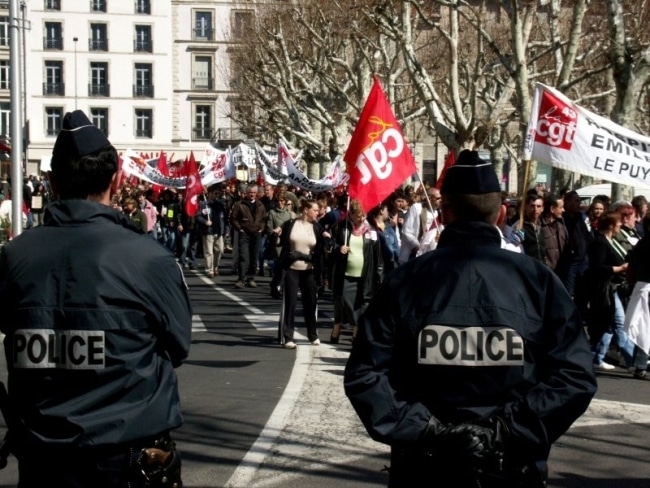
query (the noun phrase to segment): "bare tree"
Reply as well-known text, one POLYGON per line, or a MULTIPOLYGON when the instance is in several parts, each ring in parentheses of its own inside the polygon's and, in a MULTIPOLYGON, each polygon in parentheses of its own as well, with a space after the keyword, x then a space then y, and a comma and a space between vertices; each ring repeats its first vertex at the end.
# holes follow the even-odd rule
MULTIPOLYGON (((279 137, 305 148, 308 161, 320 163, 333 158, 343 152, 369 90, 373 75, 381 64, 384 86, 395 107, 396 114, 403 124, 422 116, 423 112, 418 106, 418 99, 407 92, 403 87, 406 76, 400 65, 395 44, 380 33, 363 13, 361 8, 351 8, 334 0, 300 2, 294 5, 276 5, 259 10, 255 28, 247 42, 241 45, 233 57, 232 84, 241 99, 253 106, 248 114, 235 113, 231 114, 249 136, 273 144, 279 137)), ((316 175, 318 167, 313 164, 309 171, 316 175)))

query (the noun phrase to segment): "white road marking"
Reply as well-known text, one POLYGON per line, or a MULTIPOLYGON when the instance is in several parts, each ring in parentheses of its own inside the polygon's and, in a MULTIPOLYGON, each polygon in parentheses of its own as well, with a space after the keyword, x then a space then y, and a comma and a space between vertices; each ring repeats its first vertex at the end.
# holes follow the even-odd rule
POLYGON ((199 315, 193 315, 192 318, 192 332, 207 332, 207 327, 206 329, 205 325, 199 315))
MULTIPOLYGON (((295 351, 281 351, 287 354, 296 354, 296 360, 284 392, 260 435, 224 487, 229 488, 258 488, 281 486, 283 481, 300 476, 306 466, 291 466, 295 459, 322 459, 322 469, 326 470, 340 458, 341 463, 367 456, 369 451, 377 453, 388 452, 388 446, 370 440, 344 394, 340 375, 331 374, 332 358, 344 359, 348 352, 325 344, 319 347, 311 347, 304 336, 296 334, 298 346, 295 351), (307 437, 320 439, 313 445, 306 445, 303 440, 307 437)), ((593 399, 587 412, 572 425, 571 429, 601 425, 628 424, 650 424, 650 405, 593 399)), ((279 313, 267 314, 231 293, 215 285, 215 290, 250 311, 244 317, 258 330, 269 330, 277 328, 279 313)), ((310 469, 320 469, 319 461, 309 464, 310 469)))

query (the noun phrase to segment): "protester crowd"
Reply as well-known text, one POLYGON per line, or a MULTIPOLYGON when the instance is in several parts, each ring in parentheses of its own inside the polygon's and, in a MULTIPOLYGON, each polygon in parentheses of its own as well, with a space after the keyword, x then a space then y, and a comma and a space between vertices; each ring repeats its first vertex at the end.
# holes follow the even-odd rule
MULTIPOLYGON (((329 342, 337 344, 345 324, 353 328, 352 339, 356 336, 356 321, 386 274, 408 261, 435 248, 444 226, 439 212, 440 192, 435 186, 405 186, 396 190, 385 200, 366 214, 357 200, 350 200, 344 188, 322 192, 311 192, 282 183, 275 185, 233 180, 216 184, 204 190, 196 215, 187 215, 183 192, 170 188, 161 190, 148 182, 127 180, 113 201, 114 208, 126 214, 135 225, 170 251, 185 269, 197 270, 202 259, 202 271, 211 279, 225 272, 236 275, 235 288, 257 287, 256 276, 270 276, 270 296, 281 302, 283 320, 293 320, 296 296, 285 297, 287 277, 305 275, 294 271, 311 270, 313 283, 309 288, 293 277, 289 288, 291 296, 309 289, 315 301, 326 289, 332 292, 335 305, 335 318, 329 342), (296 238, 282 238, 289 222, 304 218, 300 210, 305 202, 312 202, 318 239, 308 245, 296 238), (232 269, 219 269, 223 253, 232 253, 232 269), (296 246, 302 246, 312 257, 296 259, 296 246)), ((560 279, 579 308, 594 351, 594 363, 597 370, 610 371, 618 366, 629 370, 635 378, 646 379, 647 352, 628 337, 625 325, 627 305, 637 281, 628 267, 635 247, 645 235, 643 220, 648 210, 646 197, 638 196, 631 201, 612 202, 606 194, 595 197, 587 209, 582 207, 578 190, 555 194, 537 187, 517 201, 503 193, 504 212, 498 223, 503 240, 502 247, 526 254, 546 264, 560 279)), ((47 178, 26 177, 23 192, 26 229, 43 224, 44 208, 51 199, 47 178)), ((8 178, 2 177, 0 199, 11 198, 8 178)), ((294 343, 289 336, 279 342, 291 349, 294 343)), ((310 331, 311 344, 320 344, 317 334, 310 331)), ((305 303, 307 310, 315 311, 315 306, 305 303)))

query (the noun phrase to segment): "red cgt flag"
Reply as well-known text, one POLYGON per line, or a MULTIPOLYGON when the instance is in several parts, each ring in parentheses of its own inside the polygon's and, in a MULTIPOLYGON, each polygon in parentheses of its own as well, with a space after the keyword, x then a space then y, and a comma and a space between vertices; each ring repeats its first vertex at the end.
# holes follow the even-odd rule
POLYGON ((199 208, 198 196, 203 192, 203 188, 200 176, 193 152, 191 152, 190 155, 189 160, 185 166, 187 175, 184 201, 185 211, 188 216, 195 216, 199 208))
POLYGON ((358 200, 366 212, 378 204, 392 192, 417 170, 411 151, 404 138, 400 127, 395 118, 389 103, 376 77, 344 157, 349 175, 349 196, 358 200))
MULTIPOLYGON (((162 150, 159 155, 159 159, 157 164, 157 168, 160 173, 164 176, 169 176, 169 171, 165 154, 162 150)), ((158 201, 160 194, 162 190, 162 186, 158 184, 153 184, 152 188, 153 190, 153 200, 158 201)))
POLYGON ((441 189, 444 178, 448 169, 455 164, 455 152, 453 148, 450 148, 449 152, 445 160, 444 165, 439 178, 437 180, 434 186, 437 189, 441 189))

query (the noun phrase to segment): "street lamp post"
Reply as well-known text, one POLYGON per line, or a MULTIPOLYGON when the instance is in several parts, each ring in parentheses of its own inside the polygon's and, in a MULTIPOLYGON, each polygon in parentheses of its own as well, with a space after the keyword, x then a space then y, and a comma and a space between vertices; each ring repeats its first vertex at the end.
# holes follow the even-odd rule
POLYGON ((74 47, 74 99, 75 103, 74 104, 75 110, 77 110, 77 47, 78 37, 73 37, 74 47))

